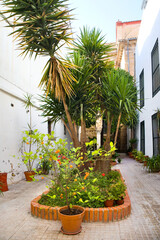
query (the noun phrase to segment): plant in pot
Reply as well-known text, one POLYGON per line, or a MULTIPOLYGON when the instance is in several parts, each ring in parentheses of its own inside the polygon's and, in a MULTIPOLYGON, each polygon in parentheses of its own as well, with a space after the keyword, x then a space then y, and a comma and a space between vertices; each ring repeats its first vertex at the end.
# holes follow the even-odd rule
MULTIPOLYGON (((57 148, 51 156, 52 169, 54 173, 52 181, 52 189, 55 186, 60 186, 58 187, 61 191, 60 198, 63 199, 64 206, 59 208, 59 217, 62 224, 61 231, 65 234, 71 235, 72 234, 78 234, 81 230, 81 224, 85 212, 84 208, 80 206, 74 205, 74 197, 82 188, 82 184, 76 179, 82 178, 82 172, 80 171, 80 167, 82 163, 82 157, 80 152, 80 148, 72 148, 70 151, 65 147, 66 143, 62 139, 60 144, 57 143, 59 142, 55 142, 57 148)), ((56 198, 56 195, 53 195, 52 198, 56 198)))
POLYGON ((27 181, 33 181, 34 179, 35 172, 33 168, 33 165, 35 161, 39 158, 39 153, 41 146, 42 145, 44 144, 44 140, 43 139, 45 135, 44 134, 40 134, 37 129, 36 130, 32 130, 24 131, 23 134, 21 150, 22 155, 21 155, 23 163, 26 165, 27 169, 24 173, 27 181))
POLYGON ((105 204, 106 207, 110 207, 113 206, 115 200, 117 204, 121 204, 123 203, 125 194, 126 186, 124 182, 121 178, 119 172, 115 171, 113 171, 108 175, 107 184, 107 192, 105 204), (122 202, 119 201, 123 200, 122 201, 122 202))
POLYGON ((7 173, 5 172, 1 173, 3 172, 0 172, 0 192, 3 192, 8 191, 7 177, 7 173))

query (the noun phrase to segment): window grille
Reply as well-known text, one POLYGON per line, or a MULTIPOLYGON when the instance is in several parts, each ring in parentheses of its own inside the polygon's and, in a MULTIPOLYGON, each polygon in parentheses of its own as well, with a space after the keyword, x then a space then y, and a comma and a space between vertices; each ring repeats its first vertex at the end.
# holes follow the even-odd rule
POLYGON ((143 120, 140 124, 140 149, 143 153, 144 155, 145 153, 145 124, 143 120))
POLYGON ((152 95, 155 96, 160 89, 160 76, 159 61, 159 53, 158 42, 158 38, 155 44, 151 54, 152 68, 152 95))
POLYGON ((154 114, 152 117, 152 125, 153 141, 153 155, 157 155, 160 154, 160 118, 156 115, 158 114, 154 114))
POLYGON ((140 107, 141 109, 144 105, 144 68, 141 73, 139 78, 140 80, 140 107))

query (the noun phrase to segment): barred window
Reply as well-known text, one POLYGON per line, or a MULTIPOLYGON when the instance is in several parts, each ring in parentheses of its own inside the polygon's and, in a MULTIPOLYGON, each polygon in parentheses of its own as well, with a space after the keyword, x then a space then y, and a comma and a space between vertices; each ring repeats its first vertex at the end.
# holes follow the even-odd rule
POLYGON ((141 73, 139 78, 140 80, 140 107, 141 109, 144 105, 144 68, 141 73))
POLYGON ((156 114, 155 113, 152 117, 152 125, 153 141, 153 155, 157 155, 160 154, 160 117, 156 114))
POLYGON ((159 61, 159 54, 158 39, 157 40, 154 46, 151 54, 152 68, 152 95, 155 96, 156 94, 160 89, 160 76, 159 61))
POLYGON ((144 155, 145 153, 145 124, 143 120, 140 124, 140 149, 143 153, 144 155))

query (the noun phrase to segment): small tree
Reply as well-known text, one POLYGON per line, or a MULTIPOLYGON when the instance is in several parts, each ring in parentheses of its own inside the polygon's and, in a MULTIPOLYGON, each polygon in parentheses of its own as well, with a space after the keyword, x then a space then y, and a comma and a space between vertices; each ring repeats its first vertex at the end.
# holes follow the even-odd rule
POLYGON ((116 70, 114 69, 108 73, 108 72, 104 74, 102 91, 103 103, 104 112, 106 116, 107 120, 107 135, 106 140, 104 144, 106 150, 107 150, 110 142, 111 128, 111 126, 113 119, 117 119, 116 130, 114 139, 114 143, 116 146, 119 128, 122 121, 127 121, 134 118, 136 114, 136 109, 139 110, 139 106, 137 102, 137 90, 134 84, 133 77, 127 72, 123 70, 119 69, 116 70))

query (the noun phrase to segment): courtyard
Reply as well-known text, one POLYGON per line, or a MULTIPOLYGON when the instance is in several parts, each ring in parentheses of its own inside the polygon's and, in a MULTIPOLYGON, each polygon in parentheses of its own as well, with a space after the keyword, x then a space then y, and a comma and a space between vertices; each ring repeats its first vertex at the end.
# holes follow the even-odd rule
POLYGON ((60 221, 51 221, 33 217, 31 214, 30 205, 30 201, 46 190, 46 182, 40 178, 40 180, 35 182, 27 182, 23 180, 17 183, 9 185, 9 192, 4 192, 4 196, 0 196, 0 209, 1 213, 0 218, 0 240, 27 240, 32 239, 41 240, 39 239, 48 240, 91 240, 137 240, 142 239, 155 240, 160 240, 160 205, 159 201, 160 193, 160 173, 148 173, 142 164, 124 155, 123 154, 121 164, 117 164, 113 169, 120 169, 121 172, 126 183, 131 202, 131 215, 126 219, 120 221, 108 223, 82 223, 82 231, 80 234, 71 236, 63 235, 60 231, 61 224, 60 221))

